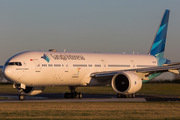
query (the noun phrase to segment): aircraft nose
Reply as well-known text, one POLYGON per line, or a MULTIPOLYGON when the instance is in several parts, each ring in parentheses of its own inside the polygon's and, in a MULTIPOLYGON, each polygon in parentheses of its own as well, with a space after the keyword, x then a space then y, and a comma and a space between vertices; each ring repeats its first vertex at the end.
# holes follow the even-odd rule
POLYGON ((9 67, 5 67, 3 70, 4 77, 7 79, 10 79, 13 73, 12 70, 13 69, 9 67))

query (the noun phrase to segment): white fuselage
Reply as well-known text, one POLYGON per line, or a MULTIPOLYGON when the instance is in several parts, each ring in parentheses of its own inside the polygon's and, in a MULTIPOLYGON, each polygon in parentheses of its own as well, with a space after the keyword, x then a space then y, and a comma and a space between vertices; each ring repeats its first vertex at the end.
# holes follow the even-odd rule
POLYGON ((7 79, 13 82, 18 83, 24 84, 28 86, 39 86, 60 85, 75 86, 98 85, 102 84, 95 81, 92 81, 92 78, 90 76, 91 73, 96 72, 110 71, 119 70, 133 69, 150 67, 157 66, 158 63, 156 58, 150 55, 130 54, 124 54, 90 53, 83 53, 61 52, 53 52, 33 51, 26 52, 20 53, 10 58, 6 63, 4 67, 4 74, 7 79))

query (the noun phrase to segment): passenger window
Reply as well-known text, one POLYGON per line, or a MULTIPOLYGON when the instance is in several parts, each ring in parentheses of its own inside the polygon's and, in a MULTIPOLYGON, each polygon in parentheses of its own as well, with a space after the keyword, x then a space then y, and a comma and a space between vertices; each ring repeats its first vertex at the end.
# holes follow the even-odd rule
POLYGON ((53 65, 52 64, 48 64, 48 67, 52 67, 53 65))
POLYGON ((47 64, 42 64, 42 67, 47 67, 47 64))

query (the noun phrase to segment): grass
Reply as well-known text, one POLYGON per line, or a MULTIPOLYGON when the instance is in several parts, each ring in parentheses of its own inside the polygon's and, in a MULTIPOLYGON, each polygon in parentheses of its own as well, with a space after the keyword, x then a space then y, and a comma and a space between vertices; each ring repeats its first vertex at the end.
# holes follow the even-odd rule
MULTIPOLYGON (((170 83, 146 83, 145 85, 144 83, 140 91, 138 91, 138 94, 151 94, 168 95, 180 95, 180 84, 170 83)), ((104 93, 111 94, 115 94, 115 93, 111 86, 107 86, 103 87, 79 87, 76 89, 78 92, 87 93, 93 93, 106 94, 104 93)), ((67 86, 55 86, 53 87, 49 86, 47 87, 46 87, 43 93, 56 93, 69 92, 69 90, 67 86)), ((13 88, 11 84, 3 84, 5 85, 0 84, 0 93, 17 93, 17 90, 13 88)))
MULTIPOLYGON (((6 120, 7 119, 17 120, 22 119, 20 120, 27 119, 31 120, 34 119, 44 120, 53 119, 84 119, 82 120, 93 119, 106 120, 111 119, 116 120, 120 119, 127 120, 142 120, 146 119, 163 120, 178 120, 180 117, 179 110, 180 112, 180 102, 137 102, 139 103, 133 102, 113 102, 91 103, 53 103, 30 103, 19 102, 15 103, 0 103, 0 119, 6 120)), ((137 94, 152 94, 173 95, 180 95, 180 84, 166 83, 148 83, 143 85, 142 89, 137 94)), ((109 93, 116 94, 110 86, 108 87, 77 87, 77 91, 84 93, 101 93, 99 94, 109 93)), ((68 87, 63 87, 56 86, 54 87, 47 87, 43 93, 52 93, 69 92, 68 87)), ((17 93, 17 90, 12 88, 12 85, 4 85, 0 84, 0 93, 17 93)), ((0 99, 6 99, 8 98, 0 97, 0 99)))
MULTIPOLYGON (((83 93, 99 93, 103 94, 108 93, 112 94, 115 93, 113 89, 111 88, 113 87, 107 86, 103 86, 105 87, 101 86, 99 87, 77 87, 76 91, 83 93)), ((69 90, 67 86, 56 86, 54 87, 47 87, 44 91, 44 92, 48 93, 55 92, 53 93, 65 92, 69 92, 69 90)))
POLYGON ((14 89, 12 84, 0 84, 0 93, 17 93, 17 89, 14 89))
POLYGON ((170 83, 145 83, 147 84, 143 84, 142 88, 138 93, 150 94, 165 95, 180 95, 180 84, 170 83))
POLYGON ((0 99, 12 99, 14 98, 8 97, 0 97, 0 99))
MULTIPOLYGON (((168 83, 146 83, 145 85, 144 83, 140 91, 138 91, 138 94, 149 94, 166 95, 180 95, 180 84, 168 83)), ((79 87, 76 89, 78 92, 87 93, 92 93, 107 94, 105 93, 110 94, 116 94, 116 93, 112 88, 111 86, 106 86, 104 87, 79 87)), ((66 87, 64 86, 62 87, 57 86, 53 87, 48 87, 43 91, 47 93, 51 93, 55 92, 53 93, 64 92, 69 92, 69 90, 67 86, 66 87)))
POLYGON ((180 102, 161 102, 139 103, 113 103, 105 102, 103 103, 0 103, 0 119, 53 119, 101 119, 105 120, 112 119, 121 119, 125 120, 138 119, 149 119, 160 120, 167 119, 165 120, 172 119, 179 119, 180 117, 179 110, 180 112, 180 102))

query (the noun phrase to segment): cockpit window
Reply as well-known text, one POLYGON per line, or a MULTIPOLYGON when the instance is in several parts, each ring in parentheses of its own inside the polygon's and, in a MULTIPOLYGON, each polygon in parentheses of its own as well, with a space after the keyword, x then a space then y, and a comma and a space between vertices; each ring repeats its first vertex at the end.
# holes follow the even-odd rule
POLYGON ((14 65, 14 62, 11 62, 7 65, 14 65))
POLYGON ((13 65, 22 66, 22 63, 20 62, 8 62, 4 65, 8 66, 6 65, 13 65))

